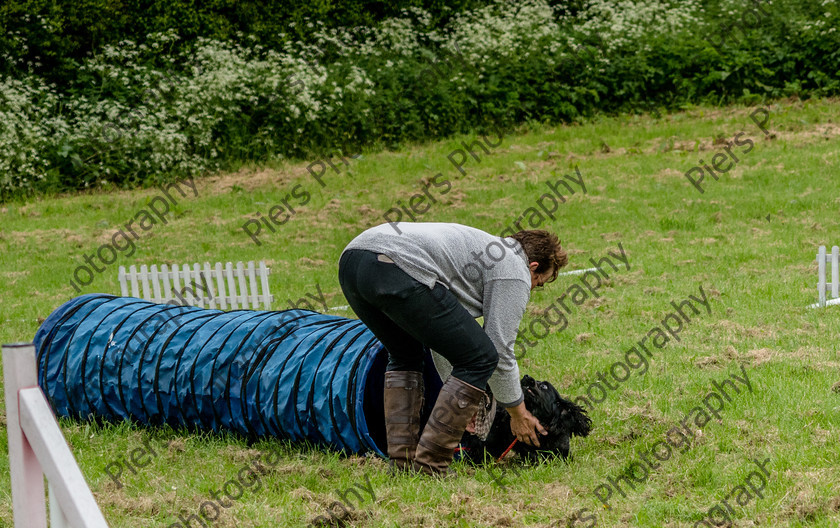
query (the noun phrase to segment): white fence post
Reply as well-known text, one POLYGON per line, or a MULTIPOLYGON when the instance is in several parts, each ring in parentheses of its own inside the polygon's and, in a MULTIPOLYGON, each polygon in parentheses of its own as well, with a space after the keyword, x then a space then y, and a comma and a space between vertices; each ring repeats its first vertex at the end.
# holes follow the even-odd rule
POLYGON ((77 528, 107 528, 107 524, 67 444, 49 405, 39 386, 21 390, 19 394, 21 417, 21 426, 25 435, 37 457, 38 462, 51 485, 63 514, 71 525, 77 528))
POLYGON ((235 289, 235 285, 233 271, 233 265, 231 262, 227 262, 225 267, 229 298, 232 309, 238 309, 239 307, 238 300, 235 289))
POLYGON ((821 308, 826 306, 826 246, 819 246, 817 257, 818 265, 818 303, 821 308))
POLYGON ((833 246, 831 259, 832 267, 832 273, 831 296, 834 299, 840 297, 840 247, 837 246, 833 246))
POLYGON ((118 279, 120 284, 121 290, 121 295, 124 297, 129 295, 127 280, 127 274, 125 266, 119 266, 118 279))
POLYGON ((62 511, 57 498, 57 495, 52 485, 48 482, 49 511, 50 517, 50 528, 70 528, 70 525, 67 520, 62 511))
POLYGON ((256 270, 255 266, 254 261, 248 261, 247 266, 248 284, 250 288, 250 301, 252 309, 258 309, 260 297, 258 295, 258 291, 256 279, 256 270))
POLYGON ((266 266, 264 261, 259 261, 259 272, 261 281, 264 306, 266 310, 270 310, 271 306, 272 298, 269 292, 268 273, 268 269, 266 266))
POLYGON ((224 276, 222 268, 222 264, 216 261, 214 270, 217 283, 218 298, 220 305, 220 309, 226 310, 227 306, 227 294, 225 290, 225 285, 224 276))
POLYGON ((138 298, 140 297, 139 289, 137 279, 137 270, 135 265, 131 265, 129 268, 129 274, 131 282, 131 296, 138 298))
POLYGON ((107 524, 66 442, 44 394, 37 383, 34 345, 30 344, 3 345, 3 365, 14 519, 16 528, 47 528, 44 490, 44 474, 50 483, 51 527, 62 528, 71 525, 77 528, 107 528, 107 524))
POLYGON ((239 288, 239 298, 241 306, 245 309, 249 309, 249 300, 247 288, 245 278, 245 271, 243 262, 239 261, 241 262, 237 262, 236 268, 239 288))
POLYGON ((6 414, 14 521, 16 528, 46 528, 47 524, 46 514, 44 480, 38 461, 20 426, 20 414, 18 394, 21 389, 37 386, 37 373, 35 365, 35 345, 19 343, 2 346, 6 414))

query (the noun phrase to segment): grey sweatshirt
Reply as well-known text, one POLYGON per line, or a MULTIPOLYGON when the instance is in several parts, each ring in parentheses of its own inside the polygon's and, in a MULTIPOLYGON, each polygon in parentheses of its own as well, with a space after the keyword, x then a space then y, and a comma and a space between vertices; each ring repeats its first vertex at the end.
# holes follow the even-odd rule
MULTIPOLYGON (((413 278, 431 289, 437 283, 444 285, 474 318, 484 317, 484 329, 497 350, 499 362, 488 383, 496 400, 505 407, 511 407, 523 402, 519 371, 513 348, 520 322, 530 296, 531 280, 526 256, 519 242, 512 238, 495 236, 475 228, 453 223, 419 223, 399 222, 394 225, 384 224, 368 229, 351 241, 345 249, 364 249, 387 255, 401 269, 413 278)), ((433 352, 435 365, 442 379, 447 379, 453 367, 441 356, 433 352)))

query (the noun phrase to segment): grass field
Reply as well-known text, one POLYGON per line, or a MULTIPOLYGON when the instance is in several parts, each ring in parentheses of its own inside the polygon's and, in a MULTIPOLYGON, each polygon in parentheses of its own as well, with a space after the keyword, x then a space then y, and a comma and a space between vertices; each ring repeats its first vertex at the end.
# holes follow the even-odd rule
MULTIPOLYGON (((219 514, 211 526, 306 526, 331 509, 349 525, 366 527, 495 526, 693 526, 726 500, 737 526, 839 526, 840 503, 840 307, 806 309, 816 298, 816 247, 840 243, 840 103, 831 100, 770 104, 764 133, 749 116, 756 108, 694 108, 658 119, 647 116, 600 118, 581 126, 529 126, 505 136, 500 145, 465 162, 462 175, 447 157, 471 136, 392 152, 368 153, 325 171, 320 184, 306 170, 311 161, 201 178, 161 222, 140 233, 133 256, 124 251, 82 291, 118 293, 117 265, 265 259, 272 268, 271 285, 278 309, 320 287, 329 308, 346 305, 337 281, 337 259, 345 244, 365 228, 383 222, 382 214, 419 192, 439 172, 452 188, 429 188, 436 201, 417 221, 461 222, 495 233, 514 223, 557 231, 570 257, 570 269, 586 268, 621 245, 627 258, 592 297, 569 307, 568 326, 534 342, 520 362, 521 373, 552 381, 566 397, 602 396, 590 386, 653 329, 689 295, 708 300, 684 325, 678 340, 653 334, 649 369, 636 368, 589 411, 595 425, 590 438, 573 440, 573 460, 517 467, 504 474, 456 463, 459 477, 441 482, 418 477, 388 478, 384 461, 369 457, 348 457, 267 439, 249 446, 243 438, 120 425, 104 426, 61 420, 62 428, 107 519, 115 527, 169 526, 192 513, 261 451, 280 450, 280 461, 219 514), (692 442, 642 478, 638 461, 687 416, 692 442), (530 211, 552 184, 578 166, 586 191, 575 184, 550 219, 530 211), (264 224, 258 247, 241 226, 285 199, 295 212, 272 234, 264 224), (120 489, 105 472, 105 466, 144 444, 156 451, 148 466, 124 474, 120 489), (729 147, 732 168, 716 180, 706 174, 702 195, 683 174, 729 147), (717 418, 705 421, 697 410, 724 379, 734 380, 717 418), (613 487, 608 510, 593 492, 605 495, 609 479, 617 481, 626 498, 613 487), (753 458, 765 463, 766 488, 760 491, 753 458), (636 471, 635 489, 616 479, 629 468, 636 471), (748 379, 750 389, 731 376, 748 379)), ((51 197, 31 203, 0 205, 0 342, 30 341, 41 318, 78 293, 70 283, 76 267, 161 193, 159 189, 51 197)), ((581 278, 567 275, 533 295, 520 331, 530 337, 530 323, 581 278)), ((6 470, 0 477, 0 525, 12 525, 10 482, 6 470)), ((6 432, 2 430, 0 465, 8 467, 6 432)))

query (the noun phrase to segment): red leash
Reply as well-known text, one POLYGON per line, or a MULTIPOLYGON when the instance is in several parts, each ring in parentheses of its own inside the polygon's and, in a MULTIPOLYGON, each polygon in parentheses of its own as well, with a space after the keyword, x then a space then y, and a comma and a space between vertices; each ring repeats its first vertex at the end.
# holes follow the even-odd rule
MULTIPOLYGON (((517 443, 518 439, 514 439, 513 441, 507 449, 501 454, 497 460, 497 462, 502 460, 511 450, 515 445, 517 443)), ((469 449, 464 447, 459 446, 455 450, 456 453, 461 451, 465 451, 469 449)))
MULTIPOLYGON (((509 446, 499 457, 496 462, 500 461, 508 454, 518 441, 518 439, 514 439, 512 443, 509 446)), ((462 451, 466 451, 470 449, 468 448, 467 448, 459 446, 455 449, 455 453, 462 451)))
POLYGON ((511 450, 517 442, 519 440, 515 438, 508 448, 503 452, 497 460, 497 462, 502 460, 511 450))

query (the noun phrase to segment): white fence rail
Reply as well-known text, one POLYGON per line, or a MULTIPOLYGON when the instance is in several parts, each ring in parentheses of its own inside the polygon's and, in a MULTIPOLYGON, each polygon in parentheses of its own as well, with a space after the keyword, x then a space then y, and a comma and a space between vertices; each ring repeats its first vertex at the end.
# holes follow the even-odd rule
POLYGON ((826 246, 820 246, 817 254, 818 272, 818 303, 811 305, 812 308, 840 304, 840 247, 834 245, 830 254, 827 253, 826 246), (830 265, 830 272, 831 282, 828 282, 828 269, 830 265))
POLYGON ((47 528, 44 475, 49 482, 50 524, 51 528, 107 528, 107 524, 66 442, 44 394, 38 386, 35 362, 35 349, 33 344, 14 344, 2 346, 4 382, 14 523, 16 528, 47 528))
POLYGON ((595 271, 599 269, 600 268, 588 268, 584 269, 581 269, 571 270, 563 272, 560 272, 556 275, 560 276, 567 275, 574 275, 583 274, 590 271, 595 271))
POLYGON ((139 270, 133 265, 126 269, 123 265, 119 269, 119 279, 122 296, 132 296, 158 303, 177 302, 178 304, 223 309, 259 309, 261 303, 268 311, 274 298, 269 292, 268 277, 270 270, 262 260, 256 265, 252 260, 246 264, 242 262, 223 264, 218 262, 212 265, 206 262, 202 266, 197 263, 183 265, 173 264, 170 269, 165 263, 159 267, 142 265, 139 270))

